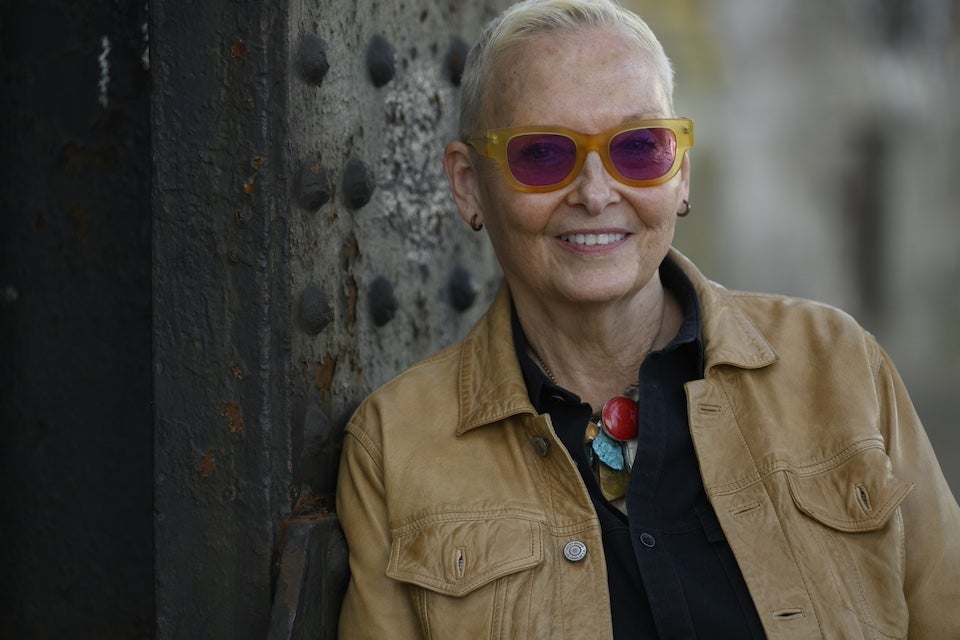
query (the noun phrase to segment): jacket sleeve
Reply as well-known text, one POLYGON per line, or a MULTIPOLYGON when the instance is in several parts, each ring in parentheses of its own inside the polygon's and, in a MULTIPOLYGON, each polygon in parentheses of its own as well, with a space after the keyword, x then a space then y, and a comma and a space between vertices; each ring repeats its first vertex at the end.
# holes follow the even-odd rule
POLYGON ((407 587, 386 577, 391 540, 383 474, 382 455, 377 443, 364 431, 351 422, 346 431, 339 472, 336 503, 338 516, 349 548, 349 565, 351 576, 339 618, 339 637, 346 640, 358 638, 417 638, 421 635, 407 587))
POLYGON ((900 377, 886 353, 881 350, 877 378, 887 450, 894 472, 901 480, 916 484, 901 506, 904 526, 904 559, 905 563, 904 590, 909 611, 909 639, 960 638, 960 509, 946 482, 933 450, 900 377))

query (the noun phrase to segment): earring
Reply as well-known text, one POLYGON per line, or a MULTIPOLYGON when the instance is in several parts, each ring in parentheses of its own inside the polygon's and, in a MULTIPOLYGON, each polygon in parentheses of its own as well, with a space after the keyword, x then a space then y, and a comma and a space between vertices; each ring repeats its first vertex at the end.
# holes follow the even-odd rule
POLYGON ((683 203, 684 207, 676 213, 678 217, 685 217, 690 214, 692 208, 688 200, 684 198, 683 203))
POLYGON ((478 232, 483 229, 483 223, 480 219, 479 213, 475 213, 470 221, 470 225, 474 232, 478 232))

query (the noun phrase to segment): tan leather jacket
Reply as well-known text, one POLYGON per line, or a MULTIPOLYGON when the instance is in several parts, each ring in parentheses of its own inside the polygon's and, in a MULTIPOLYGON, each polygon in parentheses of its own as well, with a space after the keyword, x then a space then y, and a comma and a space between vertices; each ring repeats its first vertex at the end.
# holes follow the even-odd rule
MULTIPOLYGON (((796 299, 731 292, 705 279, 684 257, 670 253, 695 285, 702 305, 706 364, 705 379, 687 384, 689 422, 706 490, 770 638, 960 638, 960 514, 897 372, 873 338, 846 315, 830 307, 796 299)), ((508 292, 504 286, 485 317, 462 342, 409 369, 368 397, 347 426, 336 506, 349 544, 351 577, 340 620, 341 638, 435 638, 600 639, 612 636, 600 527, 585 486, 546 415, 537 415, 529 401, 512 343, 508 292), (585 545, 587 555, 576 562, 565 557, 565 546, 577 540, 585 545)))

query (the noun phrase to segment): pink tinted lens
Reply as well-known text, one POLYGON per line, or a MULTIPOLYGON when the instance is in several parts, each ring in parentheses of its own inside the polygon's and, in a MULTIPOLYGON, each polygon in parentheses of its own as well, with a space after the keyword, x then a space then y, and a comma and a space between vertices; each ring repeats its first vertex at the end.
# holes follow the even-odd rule
POLYGON ((547 186, 561 182, 569 175, 576 162, 577 150, 575 142, 564 135, 543 133, 544 134, 524 134, 513 137, 507 144, 507 158, 510 172, 517 181, 528 186, 547 186))
POLYGON ((612 138, 609 147, 609 155, 614 166, 627 180, 653 180, 664 176, 673 165, 676 157, 676 141, 673 131, 665 128, 644 128, 625 131, 612 138))

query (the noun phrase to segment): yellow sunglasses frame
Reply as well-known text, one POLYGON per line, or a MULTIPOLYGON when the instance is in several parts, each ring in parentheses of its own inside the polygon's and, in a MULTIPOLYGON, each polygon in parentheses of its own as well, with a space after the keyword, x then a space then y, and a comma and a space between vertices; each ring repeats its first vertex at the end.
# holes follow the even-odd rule
POLYGON ((476 150, 480 155, 497 161, 511 186, 520 191, 530 193, 543 193, 561 189, 574 181, 579 174, 589 151, 597 151, 606 170, 618 181, 632 187, 650 187, 662 184, 673 178, 679 170, 686 151, 694 146, 693 121, 687 118, 668 118, 631 121, 597 134, 584 134, 568 128, 556 126, 530 126, 492 129, 480 134, 468 137, 465 142, 476 150), (562 181, 550 185, 534 186, 523 184, 516 179, 510 170, 507 155, 508 144, 516 136, 530 134, 558 134, 573 140, 577 150, 577 158, 570 172, 562 181), (673 164, 664 175, 652 180, 629 180, 617 170, 609 155, 609 142, 624 131, 648 128, 664 128, 673 132, 677 143, 676 155, 673 164))

